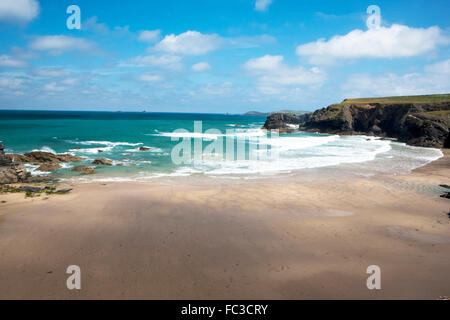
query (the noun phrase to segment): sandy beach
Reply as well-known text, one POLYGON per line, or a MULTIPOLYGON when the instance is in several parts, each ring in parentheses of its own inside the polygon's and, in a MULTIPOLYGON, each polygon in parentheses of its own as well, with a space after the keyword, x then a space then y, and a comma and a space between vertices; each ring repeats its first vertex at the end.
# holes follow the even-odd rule
POLYGON ((345 179, 329 182, 322 181, 300 182, 292 177, 252 181, 209 180, 205 182, 186 179, 179 182, 159 180, 145 183, 90 183, 69 185, 73 190, 70 194, 44 196, 26 199, 23 194, 0 194, 0 299, 436 299, 440 296, 450 296, 450 238, 449 199, 439 198, 439 184, 450 184, 450 152, 444 149, 445 157, 406 175, 345 179), (66 287, 66 267, 77 264, 81 268, 82 289, 69 291, 66 287), (381 269, 381 290, 368 290, 366 286, 366 267, 377 264, 381 269))

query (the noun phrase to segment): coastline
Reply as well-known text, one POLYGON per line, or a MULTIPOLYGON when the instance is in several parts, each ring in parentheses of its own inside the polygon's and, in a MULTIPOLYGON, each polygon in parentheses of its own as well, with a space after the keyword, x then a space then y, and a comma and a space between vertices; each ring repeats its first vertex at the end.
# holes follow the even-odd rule
POLYGON ((341 181, 299 181, 293 177, 252 181, 217 181, 207 183, 184 179, 185 183, 166 180, 138 182, 71 184, 74 189, 70 194, 27 199, 21 194, 0 195, 0 218, 0 299, 236 299, 436 299, 440 296, 449 296, 450 281, 447 276, 450 265, 450 237, 447 200, 438 197, 439 184, 448 184, 450 177, 450 151, 446 149, 443 157, 406 175, 364 177, 341 181), (65 286, 67 265, 80 265, 82 272, 82 291, 68 291, 65 286), (379 264, 382 274, 382 290, 367 290, 366 285, 366 267, 379 264))

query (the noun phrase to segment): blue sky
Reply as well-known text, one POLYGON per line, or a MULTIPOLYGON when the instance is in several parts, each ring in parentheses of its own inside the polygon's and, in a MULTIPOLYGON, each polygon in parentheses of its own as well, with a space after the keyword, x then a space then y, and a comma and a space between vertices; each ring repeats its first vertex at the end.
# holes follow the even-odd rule
POLYGON ((352 97, 450 93, 450 1, 368 1, 208 0, 201 1, 145 0, 122 1, 84 0, 0 0, 0 109, 103 110, 232 113, 242 113, 250 110, 271 111, 283 109, 312 110, 352 97), (66 28, 67 7, 74 4, 81 8, 81 30, 66 28), (381 10, 381 25, 370 30, 366 23, 368 5, 377 5, 381 10))

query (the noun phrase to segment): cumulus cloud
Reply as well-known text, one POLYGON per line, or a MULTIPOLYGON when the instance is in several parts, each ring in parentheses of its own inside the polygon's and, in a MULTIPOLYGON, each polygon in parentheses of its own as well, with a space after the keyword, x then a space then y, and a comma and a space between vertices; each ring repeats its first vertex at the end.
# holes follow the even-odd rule
POLYGON ((273 1, 274 0, 256 0, 255 3, 255 10, 258 11, 266 11, 270 5, 273 1))
POLYGON ((76 38, 68 36, 58 35, 54 35, 50 36, 41 36, 32 41, 30 45, 31 49, 39 51, 46 51, 52 54, 58 55, 64 52, 76 50, 81 51, 90 51, 95 49, 95 43, 85 39, 80 38, 76 38))
POLYGON ((26 65, 28 64, 24 61, 20 59, 18 59, 8 55, 0 55, 0 66, 2 67, 21 68, 28 66, 26 65))
POLYGON ((446 44, 450 43, 450 38, 444 34, 440 28, 436 26, 426 28, 412 28, 402 25, 395 24, 390 27, 382 27, 365 31, 359 30, 354 30, 343 36, 337 35, 328 40, 322 39, 309 43, 298 46, 295 52, 300 56, 308 57, 311 63, 331 63, 336 59, 375 58, 389 58, 417 56, 435 49, 440 45, 446 44))
POLYGON ((206 62, 200 62, 195 64, 190 68, 195 72, 203 72, 211 69, 211 66, 206 62))
POLYGON ((138 37, 138 40, 143 42, 147 42, 151 43, 156 42, 160 39, 161 34, 161 30, 157 29, 159 30, 147 30, 141 31, 138 37))
POLYGON ((446 93, 450 92, 450 59, 430 65, 424 67, 424 72, 412 73, 401 75, 390 73, 378 76, 374 76, 369 74, 353 74, 342 86, 345 97, 358 98, 358 97, 379 96, 413 95, 428 94, 433 94, 446 93))
POLYGON ((140 76, 139 76, 138 80, 144 82, 157 82, 162 80, 162 77, 160 75, 152 74, 144 74, 140 76))
POLYGON ((201 55, 218 49, 220 45, 221 39, 218 35, 214 34, 203 34, 197 31, 187 31, 183 33, 178 35, 171 34, 164 37, 152 50, 171 53, 175 54, 192 55, 201 55))
POLYGON ((265 56, 248 60, 243 67, 257 78, 257 87, 260 92, 266 94, 278 94, 288 87, 292 88, 300 86, 320 86, 325 80, 325 74, 317 67, 307 69, 301 66, 295 67, 291 67, 283 63, 283 56, 279 56, 265 55, 265 56))
POLYGON ((7 21, 13 21, 28 22, 36 18, 40 11, 40 6, 38 1, 34 0, 0 0, 0 20, 7 21))

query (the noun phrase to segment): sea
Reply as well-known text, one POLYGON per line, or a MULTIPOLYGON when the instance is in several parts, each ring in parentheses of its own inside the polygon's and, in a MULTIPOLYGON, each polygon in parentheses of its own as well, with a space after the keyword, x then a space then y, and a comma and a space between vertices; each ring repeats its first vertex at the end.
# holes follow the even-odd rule
MULTIPOLYGON (((26 111, 0 110, 0 138, 7 153, 25 153, 33 151, 44 151, 54 153, 67 153, 83 157, 84 161, 76 163, 66 163, 52 174, 63 180, 94 181, 144 181, 166 177, 201 177, 207 179, 254 179, 296 175, 305 176, 311 173, 335 174, 344 173, 355 176, 392 175, 408 173, 412 170, 444 156, 439 149, 408 146, 404 143, 367 136, 341 136, 306 132, 288 133, 269 133, 262 129, 266 117, 222 114, 123 112, 41 111, 26 111), (75 165, 90 165, 97 157, 112 160, 113 166, 96 166, 95 174, 86 175, 70 170, 75 165)), ((46 175, 51 173, 36 171, 37 166, 26 165, 33 175, 46 175)))

